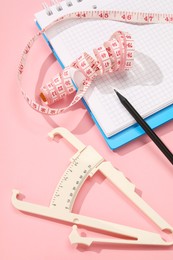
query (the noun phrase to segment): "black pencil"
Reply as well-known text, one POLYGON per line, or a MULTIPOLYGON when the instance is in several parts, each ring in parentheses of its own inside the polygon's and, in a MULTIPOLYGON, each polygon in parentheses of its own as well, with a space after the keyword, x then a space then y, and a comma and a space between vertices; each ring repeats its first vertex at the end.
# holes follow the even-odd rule
POLYGON ((173 155, 171 152, 161 140, 155 133, 151 128, 141 116, 130 103, 126 98, 117 91, 114 88, 114 90, 118 97, 120 101, 127 110, 143 129, 146 133, 152 140, 172 164, 173 164, 173 155))

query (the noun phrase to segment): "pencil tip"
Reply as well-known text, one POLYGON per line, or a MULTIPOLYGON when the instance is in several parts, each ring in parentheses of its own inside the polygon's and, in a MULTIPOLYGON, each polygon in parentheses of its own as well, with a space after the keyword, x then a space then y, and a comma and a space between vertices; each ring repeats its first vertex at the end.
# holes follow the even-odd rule
POLYGON ((117 95, 118 92, 115 88, 114 90, 117 95))
POLYGON ((115 93, 119 96, 121 96, 120 92, 119 92, 115 89, 114 88, 115 93))
POLYGON ((115 88, 114 90, 115 92, 119 98, 122 96, 115 88))
POLYGON ((124 96, 121 94, 115 89, 114 90, 120 100, 121 101, 126 100, 124 96))

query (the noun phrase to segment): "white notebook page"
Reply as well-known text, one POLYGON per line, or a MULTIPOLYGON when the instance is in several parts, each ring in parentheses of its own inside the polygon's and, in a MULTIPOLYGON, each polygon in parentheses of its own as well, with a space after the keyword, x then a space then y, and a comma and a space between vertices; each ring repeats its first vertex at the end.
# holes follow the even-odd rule
MULTIPOLYGON (((126 97, 135 107, 143 117, 150 115, 168 105, 173 103, 173 89, 172 85, 173 79, 171 68, 173 64, 173 54, 172 50, 173 42, 173 25, 134 25, 110 21, 103 21, 99 20, 95 21, 85 21, 72 23, 66 22, 58 29, 60 33, 53 35, 49 35, 50 42, 58 55, 62 61, 64 65, 68 65, 85 51, 93 55, 92 49, 98 46, 108 39, 109 39, 112 33, 118 30, 122 30, 127 31, 133 35, 135 42, 135 49, 136 49, 134 66, 131 71, 127 72, 110 74, 99 77, 93 82, 91 87, 85 95, 84 99, 90 108, 104 132, 109 137, 134 123, 133 119, 119 101, 113 89, 115 88, 126 97)), ((150 2, 141 0, 136 7, 137 0, 125 1, 116 1, 116 8, 115 1, 106 1, 106 9, 113 9, 124 10, 156 12, 163 11, 171 12, 171 1, 166 1, 162 4, 157 1, 150 2), (128 3, 125 9, 123 3, 128 3)), ((173 14, 173 6, 172 11, 173 14)))

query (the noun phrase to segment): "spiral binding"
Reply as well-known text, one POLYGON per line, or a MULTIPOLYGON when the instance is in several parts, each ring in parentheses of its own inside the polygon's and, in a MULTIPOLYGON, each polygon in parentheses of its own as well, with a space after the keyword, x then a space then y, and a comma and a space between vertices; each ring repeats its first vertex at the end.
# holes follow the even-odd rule
POLYGON ((43 1, 42 5, 45 10, 47 15, 49 16, 53 14, 53 13, 48 4, 44 2, 43 1))
MULTIPOLYGON (((43 8, 44 8, 46 13, 48 16, 53 15, 53 11, 51 10, 51 6, 55 5, 53 6, 55 6, 57 11, 59 12, 63 10, 63 8, 60 1, 56 0, 51 0, 50 3, 50 5, 45 2, 42 3, 43 8)), ((67 7, 69 7, 73 6, 73 2, 70 0, 62 0, 66 2, 67 7)), ((83 1, 84 0, 75 0, 79 3, 83 1)))
POLYGON ((54 5, 55 5, 57 11, 59 11, 63 10, 63 9, 59 2, 57 1, 59 0, 51 0, 51 4, 54 5))

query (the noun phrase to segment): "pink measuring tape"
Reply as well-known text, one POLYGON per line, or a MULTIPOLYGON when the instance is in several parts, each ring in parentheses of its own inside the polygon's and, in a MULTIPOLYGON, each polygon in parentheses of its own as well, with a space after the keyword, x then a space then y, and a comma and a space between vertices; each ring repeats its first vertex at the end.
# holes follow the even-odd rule
MULTIPOLYGON (((132 66, 134 57, 134 42, 132 37, 128 32, 117 31, 101 46, 93 50, 95 57, 95 59, 85 52, 71 64, 62 71, 63 72, 58 74, 48 83, 41 87, 40 92, 40 97, 45 105, 42 105, 32 100, 26 93, 21 86, 21 91, 25 99, 30 106, 37 111, 45 114, 54 115, 58 114, 66 110, 78 102, 84 95, 94 79, 96 77, 105 73, 111 73, 117 71, 129 70, 132 66), (63 108, 51 108, 49 106, 68 95, 76 91, 76 89, 73 83, 72 72, 74 70, 82 76, 82 80, 80 85, 77 85, 77 91, 75 96, 69 105, 63 108)), ((22 76, 25 66, 26 59, 31 48, 35 41, 50 28, 63 20, 72 19, 104 19, 139 24, 168 23, 173 23, 173 14, 161 14, 129 12, 113 11, 85 11, 81 12, 77 12, 65 15, 59 18, 40 31, 29 41, 22 54, 22 58, 19 65, 18 76, 19 81, 21 85, 22 76)))

